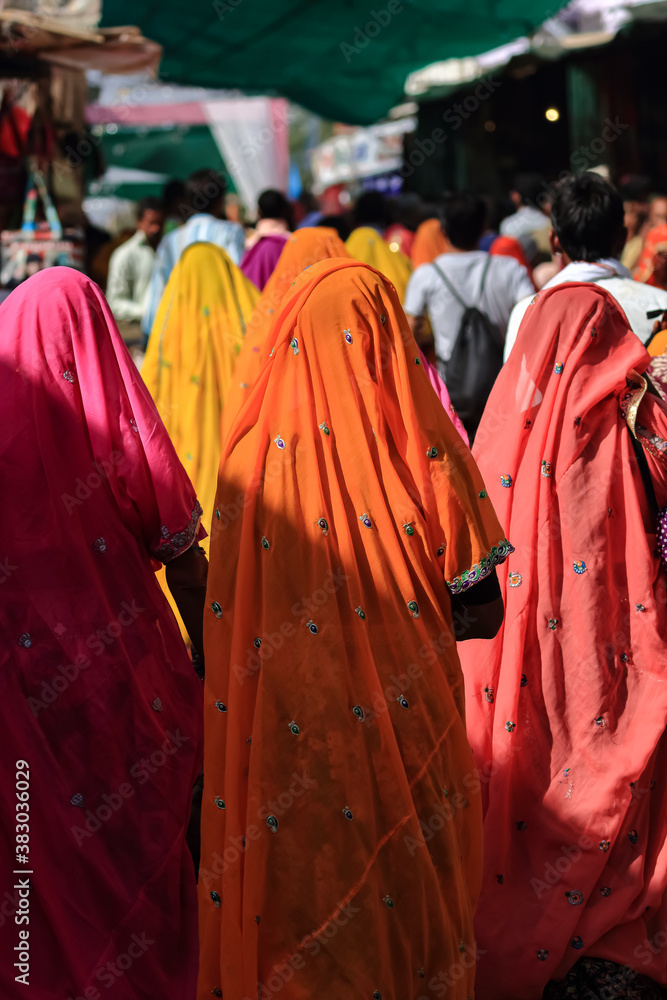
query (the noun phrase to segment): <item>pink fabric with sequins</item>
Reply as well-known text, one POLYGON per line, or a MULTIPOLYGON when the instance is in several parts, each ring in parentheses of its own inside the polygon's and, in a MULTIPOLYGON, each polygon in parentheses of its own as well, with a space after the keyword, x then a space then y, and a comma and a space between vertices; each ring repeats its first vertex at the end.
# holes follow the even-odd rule
POLYGON ((94 283, 71 268, 56 267, 39 273, 17 288, 0 308, 0 504, 2 579, 0 590, 0 728, 3 750, 0 858, 7 893, 7 945, 0 960, 0 996, 13 999, 24 991, 35 999, 107 995, 115 1000, 160 996, 164 1000, 192 1000, 197 970, 196 889, 192 862, 185 843, 193 782, 201 764, 201 690, 172 614, 154 576, 151 560, 172 558, 193 542, 199 518, 196 496, 118 332, 105 298, 94 283), (16 985, 14 911, 12 870, 20 866, 30 873, 30 988, 16 985), (25 761, 30 783, 28 864, 20 864, 15 842, 15 761, 25 761))
MULTIPOLYGON (((648 945, 667 924, 667 740, 664 735, 667 716, 667 586, 656 550, 656 527, 620 403, 630 369, 645 370, 650 358, 615 302, 600 286, 570 283, 542 293, 526 312, 513 353, 498 377, 477 435, 474 451, 490 497, 515 551, 498 571, 506 604, 505 622, 496 640, 465 642, 459 649, 466 682, 466 720, 485 795, 485 869, 476 925, 479 956, 477 1000, 538 1000, 548 980, 562 978, 582 955, 610 959, 661 982, 667 982, 667 950, 648 945), (543 461, 551 465, 551 476, 541 475, 543 461), (492 704, 484 694, 493 688, 492 704)), ((662 400, 645 395, 636 422, 666 438, 667 416, 662 400)), ((659 506, 667 503, 666 459, 653 438, 654 452, 645 447, 659 506)))
POLYGON ((452 404, 446 385, 440 376, 435 366, 430 364, 421 349, 419 350, 421 362, 427 373, 432 386, 444 408, 458 432, 466 444, 469 445, 469 441, 467 433, 455 409, 452 404))

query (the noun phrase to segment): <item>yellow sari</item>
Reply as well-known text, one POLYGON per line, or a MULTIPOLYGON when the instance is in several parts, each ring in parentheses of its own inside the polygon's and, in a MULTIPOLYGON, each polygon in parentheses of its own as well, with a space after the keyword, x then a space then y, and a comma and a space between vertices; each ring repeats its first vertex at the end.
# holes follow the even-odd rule
POLYGON ((345 245, 350 256, 378 270, 391 281, 395 288, 402 305, 404 300, 408 280, 412 271, 411 261, 399 250, 393 251, 376 230, 370 227, 361 227, 354 230, 348 238, 345 245))
MULTIPOLYGON (((259 292, 222 249, 212 244, 200 243, 187 248, 173 270, 158 308, 141 374, 152 396, 180 459, 187 471, 203 509, 202 523, 209 530, 213 511, 221 446, 222 409, 232 380, 235 363, 245 334, 246 324, 259 298, 259 292)), ((159 577, 166 594, 171 599, 161 570, 159 577)), ((208 553, 208 543, 206 539, 203 544, 208 553)))

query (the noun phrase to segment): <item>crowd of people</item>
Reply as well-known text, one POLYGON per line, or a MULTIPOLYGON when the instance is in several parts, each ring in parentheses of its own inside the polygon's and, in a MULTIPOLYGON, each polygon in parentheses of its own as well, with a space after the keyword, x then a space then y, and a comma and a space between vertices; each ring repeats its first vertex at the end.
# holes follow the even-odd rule
POLYGON ((296 209, 280 191, 263 192, 251 230, 225 217, 224 179, 202 170, 138 207, 136 232, 110 255, 106 290, 72 268, 47 268, 20 284, 0 307, 2 519, 3 732, 11 773, 3 785, 2 996, 67 1000, 303 1000, 437 1000, 656 1000, 667 996, 667 234, 661 202, 588 171, 549 187, 528 174, 517 178, 507 203, 469 191, 446 194, 436 206, 366 192, 346 217, 296 209))

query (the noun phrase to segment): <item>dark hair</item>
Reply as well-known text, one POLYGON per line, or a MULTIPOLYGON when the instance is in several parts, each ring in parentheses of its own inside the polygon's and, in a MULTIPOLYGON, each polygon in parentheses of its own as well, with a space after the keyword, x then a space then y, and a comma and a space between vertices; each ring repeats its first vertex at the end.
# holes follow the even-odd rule
POLYGON ((554 232, 565 252, 571 260, 592 262, 601 258, 610 257, 618 250, 617 244, 624 225, 624 209, 621 194, 597 173, 587 172, 564 178, 557 187, 552 206, 551 219, 554 232))
POLYGON ((335 229, 343 243, 348 238, 352 230, 348 215, 344 214, 323 216, 317 224, 318 227, 326 227, 335 229))
POLYGON ((446 236, 452 245, 463 250, 473 250, 477 248, 485 226, 486 216, 486 206, 482 197, 471 191, 465 191, 455 194, 445 194, 442 204, 442 226, 446 236))
POLYGON ((195 171, 188 177, 185 187, 185 205, 190 214, 208 212, 215 206, 223 200, 226 190, 226 181, 222 175, 211 169, 195 171))
POLYGON ((544 201, 545 187, 542 177, 538 174, 534 173, 522 173, 516 175, 514 179, 513 190, 518 193, 523 204, 531 204, 537 207, 541 206, 540 197, 544 201))
POLYGON ((386 197, 380 191, 367 191, 358 198, 354 210, 354 218, 356 227, 371 226, 380 226, 384 229, 391 224, 391 211, 386 197))
POLYGON ((258 217, 266 219, 278 219, 283 220, 288 224, 290 228, 293 228, 293 216, 292 207, 283 193, 278 190, 273 189, 269 189, 262 192, 258 198, 258 217))
POLYGON ((162 195, 162 200, 165 211, 169 211, 174 208, 177 209, 184 200, 185 196, 185 183, 179 179, 172 179, 165 184, 162 195))
POLYGON ((147 211, 151 211, 164 212, 164 206, 163 201, 159 198, 151 196, 146 196, 139 201, 137 207, 137 221, 141 221, 147 211))

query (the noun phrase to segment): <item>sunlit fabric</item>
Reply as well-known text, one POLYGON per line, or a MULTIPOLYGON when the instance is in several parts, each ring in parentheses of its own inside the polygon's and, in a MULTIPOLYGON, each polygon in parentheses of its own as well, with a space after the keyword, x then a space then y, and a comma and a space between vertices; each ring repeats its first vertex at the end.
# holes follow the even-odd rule
POLYGON ((206 752, 202 866, 200 870, 200 1000, 220 990, 225 997, 256 997, 265 988, 289 1000, 311 997, 378 996, 418 1000, 429 981, 455 967, 459 977, 449 996, 463 1000, 473 992, 474 964, 473 910, 481 872, 480 795, 464 725, 463 685, 453 632, 450 593, 487 574, 509 549, 473 460, 433 392, 394 290, 378 272, 351 260, 315 263, 288 292, 268 336, 268 357, 231 426, 223 450, 216 503, 222 517, 213 526, 205 628, 206 678, 205 705, 206 752))

